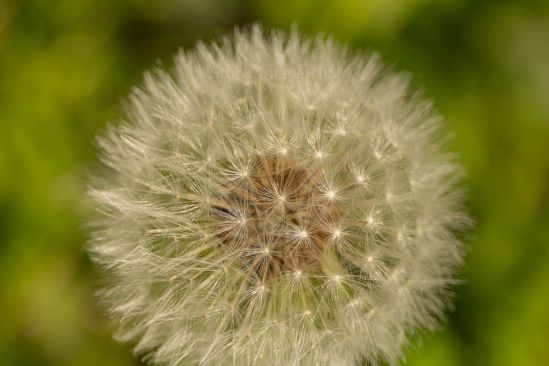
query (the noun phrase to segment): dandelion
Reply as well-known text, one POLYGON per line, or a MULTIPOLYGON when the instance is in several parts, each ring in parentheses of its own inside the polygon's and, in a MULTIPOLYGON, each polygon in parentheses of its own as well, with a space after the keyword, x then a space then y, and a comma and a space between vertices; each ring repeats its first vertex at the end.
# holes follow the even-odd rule
POLYGON ((151 363, 178 365, 353 365, 364 363, 397 362, 410 335, 419 329, 437 327, 446 306, 456 267, 462 263, 461 244, 455 234, 469 221, 461 208, 460 171, 453 158, 444 152, 440 117, 431 111, 430 104, 409 91, 407 76, 386 71, 376 56, 358 55, 324 37, 308 40, 294 31, 287 36, 276 32, 266 37, 258 26, 249 32, 240 32, 212 46, 199 45, 196 50, 178 55, 172 72, 157 70, 146 74, 142 86, 133 90, 122 122, 109 128, 98 139, 105 171, 93 183, 90 192, 100 212, 90 244, 91 256, 107 271, 109 282, 100 293, 118 325, 117 340, 135 342, 135 353, 151 363))

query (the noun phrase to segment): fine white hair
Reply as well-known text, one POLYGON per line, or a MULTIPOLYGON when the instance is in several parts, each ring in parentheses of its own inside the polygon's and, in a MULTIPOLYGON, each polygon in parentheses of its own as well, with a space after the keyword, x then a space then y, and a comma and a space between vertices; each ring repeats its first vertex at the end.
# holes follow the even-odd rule
POLYGON ((410 335, 420 329, 435 329, 447 306, 456 268, 462 263, 462 245, 457 235, 470 221, 462 208, 461 171, 453 156, 445 152, 446 136, 441 130, 442 118, 432 111, 430 103, 409 90, 409 77, 384 69, 377 56, 355 53, 326 37, 309 39, 294 31, 287 35, 254 27, 251 31, 238 31, 214 45, 199 44, 194 51, 179 53, 170 72, 159 69, 146 73, 142 85, 132 91, 120 124, 112 125, 98 139, 104 169, 94 178, 89 191, 101 216, 95 220, 89 247, 92 258, 106 270, 108 282, 99 293, 118 325, 117 340, 135 342, 135 353, 151 363, 174 365, 345 365, 397 363, 410 335))

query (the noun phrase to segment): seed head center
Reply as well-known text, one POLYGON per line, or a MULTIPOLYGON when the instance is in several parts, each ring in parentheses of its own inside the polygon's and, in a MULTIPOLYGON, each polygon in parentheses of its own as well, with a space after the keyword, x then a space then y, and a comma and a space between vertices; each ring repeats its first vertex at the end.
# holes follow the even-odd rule
MULTIPOLYGON (((227 180, 217 198, 219 203, 211 206, 211 214, 216 232, 225 250, 243 254, 238 258, 244 267, 264 281, 272 280, 284 273, 289 272, 295 273, 296 268, 317 267, 321 256, 327 244, 334 235, 333 227, 341 217, 341 207, 336 204, 326 204, 326 193, 319 190, 322 174, 312 168, 298 165, 296 159, 290 159, 286 154, 273 156, 256 156, 248 163, 247 180, 241 181, 227 180), (239 227, 232 224, 236 218, 239 227)), ((335 198, 335 192, 329 191, 328 198, 335 198)))

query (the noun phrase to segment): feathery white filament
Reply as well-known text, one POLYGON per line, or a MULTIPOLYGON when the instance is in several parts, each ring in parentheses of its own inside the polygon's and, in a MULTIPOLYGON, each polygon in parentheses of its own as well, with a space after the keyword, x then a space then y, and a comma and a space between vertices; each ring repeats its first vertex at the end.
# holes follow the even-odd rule
POLYGON ((454 234, 468 221, 460 206, 459 169, 440 148, 439 119, 424 100, 410 94, 406 76, 382 71, 378 58, 354 55, 327 39, 306 40, 296 32, 286 36, 275 32, 268 38, 257 27, 251 33, 239 32, 219 45, 199 45, 195 51, 178 55, 172 74, 158 69, 146 75, 142 87, 132 93, 124 122, 98 137, 107 174, 96 182, 90 192, 102 213, 89 248, 94 259, 105 267, 112 281, 101 293, 113 316, 119 321, 118 339, 138 342, 134 351, 154 363, 178 365, 353 365, 362 362, 397 361, 408 335, 418 327, 434 328, 442 314, 455 269, 461 262, 461 244, 454 234))

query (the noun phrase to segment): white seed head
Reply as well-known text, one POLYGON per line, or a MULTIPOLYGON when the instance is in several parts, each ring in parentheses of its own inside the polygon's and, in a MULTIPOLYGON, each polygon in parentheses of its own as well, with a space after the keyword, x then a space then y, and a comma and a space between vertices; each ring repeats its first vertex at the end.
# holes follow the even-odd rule
POLYGON ((381 360, 396 363, 409 336, 419 328, 434 328, 442 315, 455 269, 462 262, 461 245, 455 234, 469 222, 460 205, 459 168, 442 149, 439 117, 430 110, 429 103, 410 93, 406 76, 385 71, 376 56, 354 55, 328 38, 306 39, 294 31, 289 36, 274 32, 267 38, 258 27, 249 32, 239 32, 215 46, 199 45, 196 50, 178 55, 171 73, 159 69, 145 75, 143 84, 131 94, 122 123, 108 128, 98 139, 105 169, 89 190, 102 216, 97 220, 89 248, 93 259, 104 267, 111 281, 100 293, 118 324, 117 339, 135 342, 135 351, 149 362, 170 365, 341 365, 376 364, 381 360))

